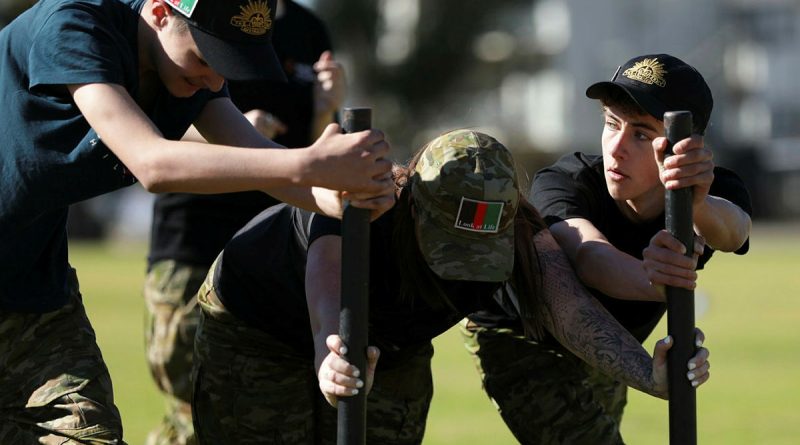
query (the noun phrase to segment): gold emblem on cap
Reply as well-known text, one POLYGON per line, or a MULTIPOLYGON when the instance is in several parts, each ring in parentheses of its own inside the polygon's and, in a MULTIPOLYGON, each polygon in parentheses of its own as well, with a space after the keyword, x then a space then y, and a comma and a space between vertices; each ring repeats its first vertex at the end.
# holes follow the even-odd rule
POLYGON ((666 72, 663 65, 656 59, 651 59, 645 58, 623 72, 623 76, 651 85, 656 85, 660 87, 665 87, 666 83, 664 76, 666 72))
POLYGON ((251 35, 264 35, 272 26, 272 20, 270 16, 270 10, 265 1, 258 0, 254 1, 248 0, 248 5, 239 7, 241 11, 239 15, 232 17, 230 21, 231 25, 239 28, 244 32, 251 35))

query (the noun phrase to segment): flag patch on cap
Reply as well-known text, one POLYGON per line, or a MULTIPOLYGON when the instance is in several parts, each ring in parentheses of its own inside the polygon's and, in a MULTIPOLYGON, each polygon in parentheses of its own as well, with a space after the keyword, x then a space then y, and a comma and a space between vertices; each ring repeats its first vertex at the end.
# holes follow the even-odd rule
POLYGON ((496 233, 499 231, 499 224, 504 206, 504 202, 491 202, 474 200, 463 197, 462 198, 454 226, 459 229, 477 232, 496 233))
POLYGON ((199 0, 169 0, 167 1, 181 13, 187 17, 191 17, 192 14, 199 0))

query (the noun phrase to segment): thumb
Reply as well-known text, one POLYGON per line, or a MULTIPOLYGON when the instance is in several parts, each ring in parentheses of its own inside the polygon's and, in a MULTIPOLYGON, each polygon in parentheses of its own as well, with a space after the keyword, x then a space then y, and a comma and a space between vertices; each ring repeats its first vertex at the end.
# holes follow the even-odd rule
POLYGON ((652 147, 654 151, 655 158, 661 172, 664 168, 663 164, 664 162, 665 153, 668 142, 666 137, 658 137, 652 140, 652 147))
POLYGON ((339 335, 335 334, 332 334, 326 337, 326 346, 328 347, 329 351, 341 356, 347 353, 347 348, 339 335))
POLYGON ((653 363, 654 367, 666 366, 667 360, 667 351, 672 347, 673 341, 672 337, 668 334, 666 337, 656 342, 654 350, 653 359, 653 363))
POLYGON ((652 367, 652 376, 655 384, 654 395, 666 399, 668 396, 668 381, 667 358, 667 352, 671 347, 673 343, 672 337, 668 335, 667 337, 658 341, 655 346, 653 356, 652 367))
POLYGON ((342 133, 342 129, 340 125, 336 123, 329 123, 326 127, 320 136, 319 136, 318 140, 342 133))
POLYGON ((322 68, 319 65, 329 62, 334 59, 333 58, 332 53, 330 50, 325 50, 320 56, 317 62, 315 63, 313 68, 318 71, 322 68))
POLYGON ((374 376, 377 364, 380 354, 379 348, 373 346, 367 347, 367 367, 366 386, 366 390, 368 394, 374 382, 374 376))

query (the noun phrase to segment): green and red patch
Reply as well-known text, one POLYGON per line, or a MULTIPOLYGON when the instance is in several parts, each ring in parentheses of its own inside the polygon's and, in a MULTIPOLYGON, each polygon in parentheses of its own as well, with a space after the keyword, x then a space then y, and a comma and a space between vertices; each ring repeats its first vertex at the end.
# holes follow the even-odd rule
POLYGON ((496 233, 499 231, 499 225, 502 214, 504 203, 500 202, 479 201, 462 197, 461 202, 454 226, 459 229, 477 232, 496 233))

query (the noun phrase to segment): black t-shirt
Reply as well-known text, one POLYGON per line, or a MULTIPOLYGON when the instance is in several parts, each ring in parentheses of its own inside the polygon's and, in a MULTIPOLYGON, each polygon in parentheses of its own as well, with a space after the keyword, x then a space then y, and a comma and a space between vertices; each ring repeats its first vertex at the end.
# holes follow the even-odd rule
MULTIPOLYGON (((90 126, 65 85, 101 83, 119 85, 133 98, 139 91, 139 59, 137 33, 144 0, 50 0, 37 3, 0 31, 0 102, 5 113, 0 126, 0 309, 38 313, 54 311, 66 304, 68 297, 68 253, 66 224, 69 205, 133 184, 137 180, 90 126)), ((211 99, 227 96, 226 88, 216 93, 204 89, 185 99, 173 96, 160 84, 153 102, 144 112, 166 139, 179 139, 211 99)))
MULTIPOLYGON (((264 110, 279 118, 288 128, 287 133, 276 137, 275 141, 287 147, 295 148, 308 146, 313 142, 310 136, 313 117, 313 91, 316 75, 312 67, 324 51, 331 49, 331 43, 324 24, 305 8, 291 1, 286 1, 286 13, 277 19, 274 27, 273 44, 287 76, 288 83, 257 81, 228 81, 228 88, 233 102, 243 113, 256 108, 264 110)), ((207 195, 172 193, 158 195, 155 200, 151 230, 149 264, 164 259, 174 259, 202 266, 208 266, 235 232, 254 216, 266 208, 280 202, 263 192, 247 192, 207 195)))
MULTIPOLYGON (((608 192, 605 183, 602 156, 576 152, 564 156, 553 165, 536 173, 529 197, 548 225, 571 218, 581 218, 589 220, 616 248, 642 260, 642 253, 654 235, 665 227, 663 214, 651 221, 638 224, 625 218, 608 192)), ((610 297, 594 289, 590 289, 594 295, 618 321, 640 341, 644 341, 658 323, 666 308, 666 304, 658 302, 622 300, 610 297)), ((709 194, 729 200, 751 215, 752 209, 749 194, 743 182, 733 171, 720 167, 714 169, 715 178, 709 194)), ((477 321, 484 325, 518 326, 518 322, 503 314, 478 314, 477 321)), ((698 259, 698 269, 702 269, 715 251, 706 245, 705 253, 698 259)), ((749 240, 734 253, 745 254, 749 248, 749 240)))
MULTIPOLYGON (((307 212, 282 204, 261 213, 236 234, 226 246, 218 265, 215 285, 222 302, 232 314, 249 324, 270 334, 293 347, 312 353, 313 347, 304 290, 305 254, 308 245, 321 236, 340 235, 340 221, 316 215, 311 218, 307 212)), ((426 344, 433 338, 450 328, 467 314, 479 309, 497 306, 492 296, 501 284, 442 280, 441 285, 450 297, 456 309, 433 309, 420 297, 400 298, 400 278, 392 237, 394 212, 390 211, 370 225, 370 260, 369 327, 370 343, 382 349, 382 364, 395 363, 406 352, 426 344)))

